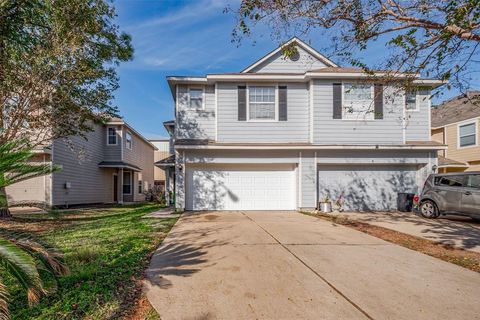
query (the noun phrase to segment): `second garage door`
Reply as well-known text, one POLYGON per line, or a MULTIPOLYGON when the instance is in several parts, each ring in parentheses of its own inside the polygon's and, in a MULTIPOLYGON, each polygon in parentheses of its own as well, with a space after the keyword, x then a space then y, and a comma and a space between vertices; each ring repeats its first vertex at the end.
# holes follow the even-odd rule
POLYGON ((209 165, 188 168, 186 172, 186 210, 296 210, 295 171, 292 165, 261 165, 231 166, 209 165))
POLYGON ((318 196, 319 202, 327 196, 334 201, 343 195, 345 210, 357 210, 361 211, 378 210, 395 210, 397 207, 397 193, 402 192, 414 193, 417 191, 416 174, 416 167, 412 166, 372 165, 321 165, 318 170, 318 196))

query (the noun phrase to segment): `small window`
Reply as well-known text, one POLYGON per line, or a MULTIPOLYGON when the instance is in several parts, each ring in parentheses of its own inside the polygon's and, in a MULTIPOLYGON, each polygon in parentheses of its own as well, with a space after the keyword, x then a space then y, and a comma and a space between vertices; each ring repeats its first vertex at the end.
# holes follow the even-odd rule
POLYGON ((374 115, 373 86, 368 84, 361 84, 345 83, 343 86, 343 119, 365 119, 370 120, 374 119, 374 115))
POLYGON ((276 120, 276 102, 275 97, 276 95, 274 86, 253 86, 249 88, 249 120, 276 120))
POLYGON ((407 111, 414 111, 418 110, 417 105, 417 92, 414 90, 410 90, 406 92, 405 101, 405 107, 407 111))
POLYGON ((480 174, 470 174, 472 175, 468 175, 467 183, 467 187, 476 189, 480 189, 480 174))
POLYGON ((139 180, 138 183, 138 193, 141 194, 143 193, 143 184, 142 180, 139 180))
POLYGON ((436 178, 435 181, 435 185, 451 187, 463 187, 465 184, 465 175, 450 175, 448 176, 441 176, 436 178))
POLYGON ((202 109, 203 107, 203 89, 199 88, 190 88, 189 91, 189 107, 192 109, 202 109))
POLYGON ((126 141, 125 139, 126 148, 130 150, 132 149, 132 137, 131 133, 127 131, 126 134, 126 141))
POLYGON ((112 127, 108 127, 107 132, 107 145, 116 145, 117 143, 117 134, 116 129, 112 127))
POLYGON ((469 123, 471 124, 460 125, 459 128, 459 146, 461 147, 474 146, 476 145, 476 123, 469 123))
POLYGON ((132 184, 131 177, 131 172, 127 171, 126 171, 124 172, 123 173, 123 194, 125 194, 130 195, 132 190, 131 185, 132 184))

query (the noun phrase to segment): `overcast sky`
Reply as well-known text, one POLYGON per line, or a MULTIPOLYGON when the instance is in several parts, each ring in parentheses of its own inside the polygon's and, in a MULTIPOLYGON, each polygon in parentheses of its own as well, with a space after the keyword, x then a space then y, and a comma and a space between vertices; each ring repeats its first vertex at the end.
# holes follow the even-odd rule
MULTIPOLYGON (((262 26, 255 28, 252 37, 243 41, 240 46, 232 42, 231 32, 235 24, 235 17, 230 13, 224 13, 225 7, 238 5, 238 1, 216 0, 117 0, 115 4, 118 15, 117 21, 121 29, 132 36, 135 53, 134 60, 123 64, 119 67, 120 88, 116 93, 115 103, 124 119, 148 138, 158 138, 167 136, 162 123, 173 118, 173 100, 166 81, 166 75, 204 75, 208 73, 229 72, 238 72, 278 46, 277 40, 272 40, 270 32, 262 26)), ((380 43, 369 48, 361 57, 365 62, 381 60, 389 52, 380 43)), ((329 57, 329 41, 319 34, 311 33, 305 41, 329 57)), ((441 100, 452 96, 457 92, 453 91, 444 93, 441 100)))

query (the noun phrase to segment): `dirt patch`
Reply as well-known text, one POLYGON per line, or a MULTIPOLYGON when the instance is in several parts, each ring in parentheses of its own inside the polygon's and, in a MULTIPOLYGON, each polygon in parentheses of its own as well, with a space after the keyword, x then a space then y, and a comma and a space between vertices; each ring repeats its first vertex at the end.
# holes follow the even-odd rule
POLYGON ((211 215, 208 215, 204 216, 205 219, 210 221, 215 220, 219 218, 219 216, 210 214, 211 215))
POLYGON ((337 224, 349 227, 384 240, 431 256, 460 266, 476 272, 480 272, 480 253, 465 250, 442 244, 396 231, 387 228, 371 225, 367 223, 357 221, 343 217, 337 217, 321 214, 305 213, 305 214, 333 222, 337 224))

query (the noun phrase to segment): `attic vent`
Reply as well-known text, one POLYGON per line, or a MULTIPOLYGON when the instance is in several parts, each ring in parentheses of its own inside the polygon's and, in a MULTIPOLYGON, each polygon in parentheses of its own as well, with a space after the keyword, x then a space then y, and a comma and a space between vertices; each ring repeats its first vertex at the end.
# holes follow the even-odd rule
POLYGON ((290 56, 290 60, 293 61, 298 61, 300 59, 300 55, 298 51, 298 49, 295 53, 290 56))

